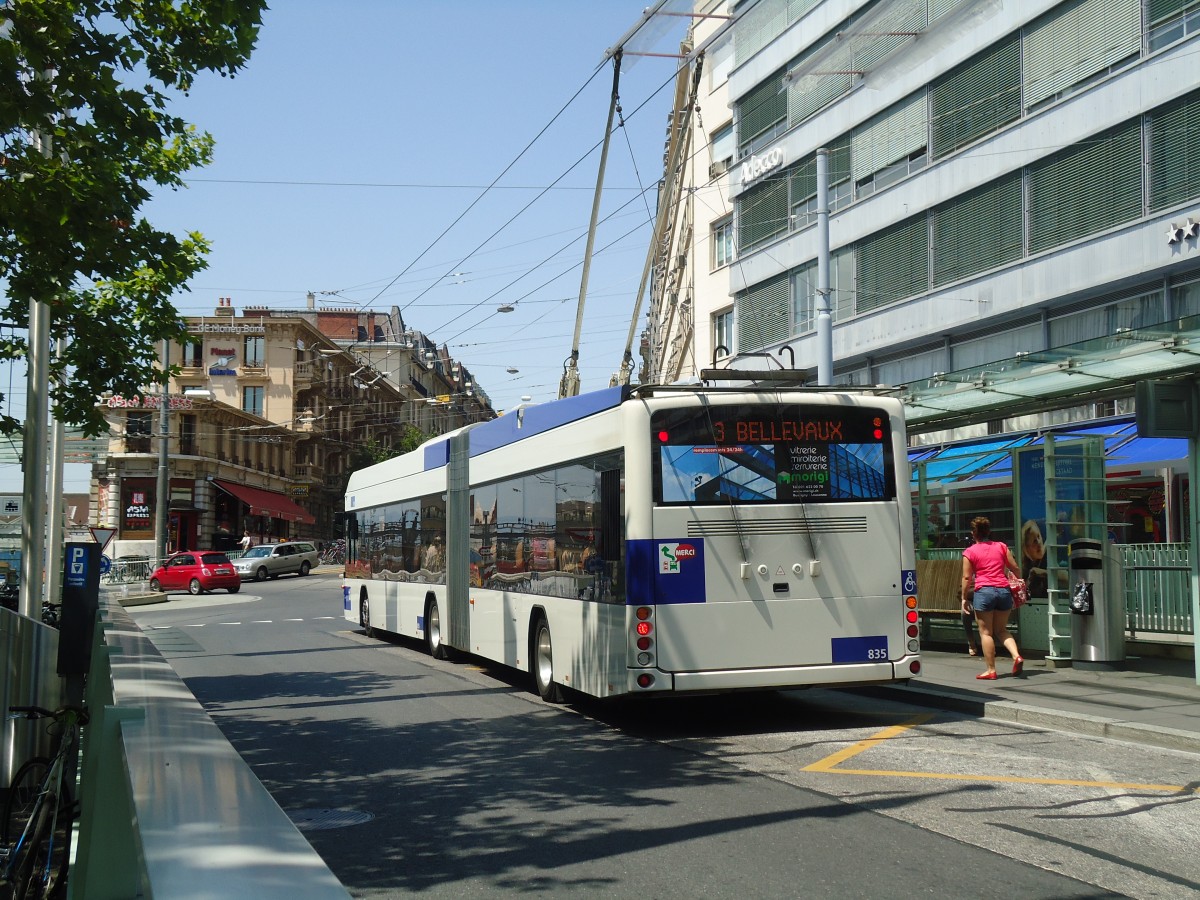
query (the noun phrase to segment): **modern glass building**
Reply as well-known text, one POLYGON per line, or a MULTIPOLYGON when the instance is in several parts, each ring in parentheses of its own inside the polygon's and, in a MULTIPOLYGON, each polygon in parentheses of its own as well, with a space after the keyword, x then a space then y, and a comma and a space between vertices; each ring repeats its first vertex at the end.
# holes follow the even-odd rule
POLYGON ((697 0, 695 11, 731 18, 697 18, 690 39, 693 64, 702 68, 680 203, 669 248, 660 256, 644 353, 646 378, 696 377, 709 365, 788 365, 815 379, 817 359, 816 150, 829 152, 829 275, 834 383, 896 386, 910 402, 913 444, 934 446, 991 436, 1036 434, 1069 425, 1110 423, 1114 435, 1129 427, 1136 378, 1185 375, 1196 369, 1178 348, 1199 335, 1200 259, 1200 83, 1193 64, 1200 46, 1200 0, 697 0), (1123 365, 1135 348, 1138 365, 1123 365))

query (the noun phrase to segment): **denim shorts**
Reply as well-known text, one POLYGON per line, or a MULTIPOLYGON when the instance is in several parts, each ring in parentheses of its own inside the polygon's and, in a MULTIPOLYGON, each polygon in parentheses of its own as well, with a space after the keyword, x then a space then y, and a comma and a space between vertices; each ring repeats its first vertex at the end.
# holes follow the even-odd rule
POLYGON ((1013 609, 1013 601, 1010 589, 1006 587, 980 587, 974 591, 972 606, 976 612, 997 611, 1009 611, 1013 609))

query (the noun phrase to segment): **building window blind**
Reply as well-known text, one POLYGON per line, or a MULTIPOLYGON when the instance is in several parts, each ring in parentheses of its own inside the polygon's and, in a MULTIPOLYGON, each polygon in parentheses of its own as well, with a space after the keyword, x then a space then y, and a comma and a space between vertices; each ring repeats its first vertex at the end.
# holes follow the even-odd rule
POLYGON ((858 243, 858 256, 857 312, 862 312, 922 293, 928 289, 928 244, 927 217, 923 214, 882 232, 858 243))
POLYGON ((762 142, 771 138, 786 121, 788 100, 783 81, 784 70, 780 70, 755 87, 738 101, 736 108, 736 119, 738 138, 741 155, 746 155, 762 142))
POLYGON ((795 126, 821 109, 834 99, 849 91, 853 83, 851 49, 848 42, 839 47, 840 28, 822 38, 820 42, 795 59, 789 67, 790 74, 787 79, 787 115, 789 126, 795 126))
POLYGON ((1200 0, 1148 0, 1148 15, 1149 23, 1153 26, 1158 26, 1167 20, 1180 15, 1185 12, 1200 8, 1200 0))
POLYGON ((788 225, 788 179, 785 174, 765 179, 737 199, 738 223, 737 247, 743 252, 752 247, 787 231, 788 225))
POLYGON ((1200 143, 1200 91, 1151 112, 1147 117, 1149 126, 1150 187, 1149 193, 1150 209, 1154 211, 1200 196, 1200 158, 1194 150, 1200 143))
POLYGON ((1017 119, 1020 114, 1020 47, 1018 34, 1014 33, 985 52, 940 78, 930 89, 930 131, 932 155, 936 158, 954 152, 983 135, 1017 119))
POLYGON ((739 65, 752 57, 782 33, 787 23, 787 12, 788 0, 761 0, 742 14, 733 30, 735 65, 739 65))
POLYGON ((708 71, 710 89, 725 83, 733 66, 733 41, 730 37, 721 40, 708 49, 706 56, 706 64, 708 71))
POLYGON ((1024 76, 1024 101, 1027 108, 1053 97, 1122 61, 1138 55, 1141 47, 1141 0, 1075 0, 1059 7, 1027 29, 1023 44, 1024 76))
POLYGON ((788 338, 790 330, 789 315, 789 277, 785 272, 735 296, 735 320, 738 332, 737 343, 739 352, 752 352, 788 338))
POLYGON ((1020 258, 1023 246, 1022 177, 1018 172, 970 192, 935 209, 931 217, 933 285, 941 285, 1020 258))
POLYGON ((928 120, 928 106, 925 92, 921 91, 854 130, 851 141, 851 154, 853 177, 856 182, 927 146, 928 120))
POLYGON ((1035 252, 1101 231, 1118 223, 1131 220, 1141 214, 1142 203, 1140 122, 1134 120, 1054 155, 1030 167, 1030 251, 1035 252))
MULTIPOLYGON (((817 191, 817 179, 816 158, 815 154, 788 170, 790 185, 790 200, 792 207, 807 206, 808 201, 816 197, 817 191)), ((851 174, 851 144, 847 142, 829 149, 828 164, 831 201, 834 187, 847 181, 851 174)))

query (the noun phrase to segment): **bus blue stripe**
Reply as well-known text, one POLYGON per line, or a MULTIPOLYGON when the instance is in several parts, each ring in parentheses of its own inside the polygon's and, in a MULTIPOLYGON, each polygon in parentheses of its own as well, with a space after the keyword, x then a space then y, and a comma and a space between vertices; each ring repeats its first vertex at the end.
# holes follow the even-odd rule
POLYGON ((470 453, 473 457, 617 406, 628 397, 628 388, 618 386, 546 403, 528 406, 524 409, 519 428, 517 412, 510 412, 469 431, 470 453))

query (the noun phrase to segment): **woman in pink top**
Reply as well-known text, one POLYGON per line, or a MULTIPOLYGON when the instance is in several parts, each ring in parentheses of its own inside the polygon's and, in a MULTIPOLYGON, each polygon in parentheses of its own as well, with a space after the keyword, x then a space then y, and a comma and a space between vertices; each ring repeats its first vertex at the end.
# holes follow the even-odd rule
POLYGON ((1012 553, 1006 544, 992 540, 990 536, 990 519, 981 516, 972 519, 971 528, 975 543, 964 550, 963 570, 961 596, 964 612, 973 608, 979 628, 981 643, 987 671, 976 676, 980 680, 994 680, 998 677, 995 666, 996 636, 1000 634, 1005 647, 1013 658, 1012 674, 1021 675, 1024 661, 1015 640, 1007 631, 1008 616, 1014 607, 1012 595, 1008 585, 1008 572, 1020 577, 1020 569, 1012 553))

